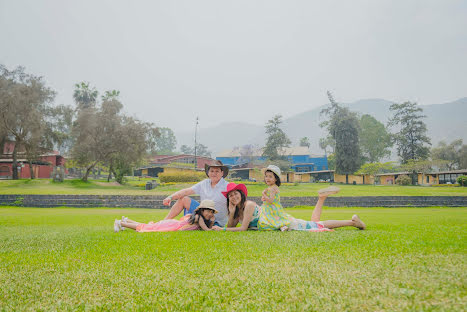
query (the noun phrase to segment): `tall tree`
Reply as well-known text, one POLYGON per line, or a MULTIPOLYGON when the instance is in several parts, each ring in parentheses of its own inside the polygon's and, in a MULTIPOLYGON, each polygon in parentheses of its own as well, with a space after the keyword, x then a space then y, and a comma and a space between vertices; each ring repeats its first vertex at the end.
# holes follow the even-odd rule
POLYGON ((382 123, 377 120, 371 115, 366 114, 361 117, 359 121, 360 127, 359 138, 360 136, 360 143, 362 154, 365 160, 371 163, 378 162, 382 159, 391 155, 390 147, 392 146, 391 137, 382 123))
POLYGON ((397 146, 398 155, 401 159, 402 164, 406 164, 410 160, 414 161, 427 159, 430 151, 426 145, 431 145, 431 139, 426 135, 427 131, 427 128, 423 120, 426 116, 422 115, 423 109, 413 102, 405 102, 401 104, 394 103, 390 107, 390 109, 394 114, 389 121, 389 126, 392 127, 397 126, 400 130, 393 135, 393 139, 397 146))
POLYGON ((310 148, 310 141, 308 137, 304 137, 300 139, 300 143, 299 144, 300 146, 310 148))
POLYGON ((25 72, 23 67, 18 67, 11 72, 4 66, 0 64, 0 126, 7 135, 14 139, 15 143, 13 154, 13 179, 18 179, 17 162, 18 151, 22 150, 27 152, 26 156, 31 166, 33 161, 37 156, 42 148, 46 148, 49 141, 47 137, 44 137, 46 125, 45 121, 46 115, 55 96, 55 92, 47 87, 42 77, 32 75, 25 72))
POLYGON ((268 121, 265 127, 267 136, 268 136, 266 140, 266 144, 263 151, 263 156, 267 157, 271 160, 281 159, 282 149, 286 147, 289 147, 291 143, 290 139, 286 136, 285 132, 280 128, 282 121, 282 117, 279 113, 279 115, 275 115, 272 119, 268 121))
POLYGON ((169 128, 163 127, 159 127, 161 128, 158 128, 160 134, 158 138, 155 143, 156 143, 156 152, 159 154, 172 154, 174 151, 176 147, 177 141, 174 132, 169 128))
POLYGON ((432 159, 435 160, 437 159, 446 161, 446 165, 448 170, 460 169, 464 169, 466 167, 462 167, 462 162, 463 158, 467 158, 465 151, 467 151, 467 145, 464 145, 462 139, 452 141, 449 145, 444 141, 440 141, 436 147, 432 148, 431 153, 432 159))
POLYGON ((340 106, 334 99, 331 93, 328 90, 328 97, 331 105, 320 112, 328 116, 328 120, 320 124, 322 127, 326 127, 329 133, 336 143, 335 150, 336 173, 346 175, 346 180, 348 183, 348 175, 353 173, 359 169, 362 163, 362 159, 359 144, 359 123, 356 113, 352 112, 347 108, 340 106))

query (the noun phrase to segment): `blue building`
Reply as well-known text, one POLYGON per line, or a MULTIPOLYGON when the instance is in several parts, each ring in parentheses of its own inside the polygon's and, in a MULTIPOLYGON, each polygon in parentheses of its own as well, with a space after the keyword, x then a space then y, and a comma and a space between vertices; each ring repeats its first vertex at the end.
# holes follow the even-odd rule
MULTIPOLYGON (((285 148, 281 154, 292 164, 291 169, 296 172, 308 172, 328 170, 327 156, 309 154, 308 147, 299 147, 285 148)), ((251 155, 246 156, 242 156, 242 152, 240 148, 236 149, 228 150, 224 151, 217 156, 216 159, 222 161, 226 165, 230 167, 244 165, 249 163, 254 160, 259 161, 264 161, 267 159, 262 156, 262 149, 252 151, 251 155)))

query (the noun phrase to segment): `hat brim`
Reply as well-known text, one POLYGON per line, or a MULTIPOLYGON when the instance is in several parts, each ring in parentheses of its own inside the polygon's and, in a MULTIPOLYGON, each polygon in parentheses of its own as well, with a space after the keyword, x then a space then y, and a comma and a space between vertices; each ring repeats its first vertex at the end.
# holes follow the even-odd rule
POLYGON ((223 173, 223 178, 226 178, 229 172, 229 168, 227 166, 223 165, 211 165, 205 164, 205 170, 206 176, 208 176, 209 178, 208 171, 209 173, 209 168, 213 167, 214 168, 216 167, 221 169, 223 173))
POLYGON ((208 209, 213 210, 216 215, 218 212, 218 210, 212 207, 199 206, 193 211, 196 211, 200 209, 208 209))
POLYGON ((277 176, 279 180, 280 181, 281 181, 280 176, 280 174, 274 170, 273 170, 270 168, 263 168, 262 171, 263 175, 264 175, 266 171, 270 171, 277 175, 277 176))
POLYGON ((229 193, 236 190, 239 191, 241 191, 245 196, 246 197, 248 196, 248 192, 246 186, 243 184, 237 184, 234 188, 230 189, 231 190, 221 192, 224 196, 225 197, 227 198, 228 193, 229 193))

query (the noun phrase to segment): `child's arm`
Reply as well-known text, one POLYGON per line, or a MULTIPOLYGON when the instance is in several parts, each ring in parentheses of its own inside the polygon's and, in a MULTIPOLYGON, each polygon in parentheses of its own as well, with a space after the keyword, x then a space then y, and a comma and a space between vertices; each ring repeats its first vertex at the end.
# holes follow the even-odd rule
POLYGON ((274 186, 269 188, 269 196, 266 195, 266 191, 267 189, 263 191, 264 201, 265 201, 269 203, 273 203, 275 196, 279 191, 279 190, 277 186, 274 186))
POLYGON ((200 217, 198 221, 198 223, 201 229, 205 231, 209 231, 212 230, 208 227, 207 226, 204 221, 204 219, 200 217))

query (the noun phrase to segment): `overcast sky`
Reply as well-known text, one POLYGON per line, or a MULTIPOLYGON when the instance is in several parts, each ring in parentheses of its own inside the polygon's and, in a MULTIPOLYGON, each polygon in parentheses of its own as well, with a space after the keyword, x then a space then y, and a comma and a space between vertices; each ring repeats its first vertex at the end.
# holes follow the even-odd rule
POLYGON ((228 121, 242 121, 262 125, 277 112, 288 117, 327 103, 326 90, 331 90, 339 102, 350 102, 367 98, 382 98, 394 101, 412 100, 424 104, 446 103, 467 96, 467 0, 412 0, 294 1, 290 0, 236 1, 130 1, 0 0, 0 62, 10 68, 23 64, 29 73, 44 76, 51 87, 58 92, 57 103, 72 104, 73 85, 80 81, 88 81, 100 91, 119 89, 126 112, 141 119, 180 131, 193 129, 196 114, 200 116, 200 127, 204 128, 228 121))

